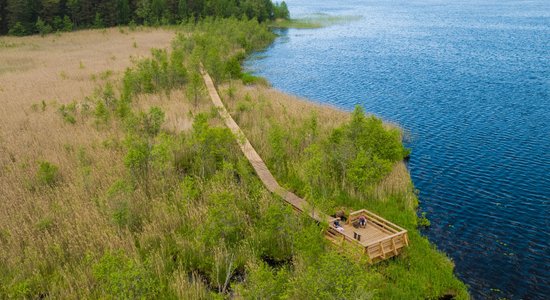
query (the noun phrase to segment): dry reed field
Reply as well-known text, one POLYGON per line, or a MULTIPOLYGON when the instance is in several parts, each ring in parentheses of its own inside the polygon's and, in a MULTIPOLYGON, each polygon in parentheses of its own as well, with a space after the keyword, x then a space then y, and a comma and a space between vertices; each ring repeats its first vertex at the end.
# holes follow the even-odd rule
MULTIPOLYGON (((167 48, 175 34, 171 31, 150 29, 133 31, 114 29, 108 29, 101 31, 82 31, 42 37, 36 36, 20 38, 0 36, 0 267, 10 270, 21 269, 21 274, 38 274, 38 270, 55 266, 61 261, 67 263, 60 275, 75 285, 65 287, 65 294, 72 294, 74 289, 87 288, 86 276, 70 269, 71 255, 77 260, 80 254, 113 248, 132 250, 134 246, 130 236, 116 231, 97 208, 98 194, 112 184, 113 179, 123 170, 120 148, 116 145, 119 133, 116 129, 97 131, 93 122, 84 122, 78 113, 74 124, 66 123, 59 111, 60 107, 74 101, 80 105, 106 80, 120 78, 126 68, 132 65, 133 60, 143 56, 150 56, 150 48, 167 48), (56 189, 43 188, 36 183, 36 173, 41 161, 51 162, 59 168, 60 184, 56 189)), ((174 114, 167 114, 168 120, 176 120, 174 114)), ((152 104, 158 100, 151 97, 152 104)))

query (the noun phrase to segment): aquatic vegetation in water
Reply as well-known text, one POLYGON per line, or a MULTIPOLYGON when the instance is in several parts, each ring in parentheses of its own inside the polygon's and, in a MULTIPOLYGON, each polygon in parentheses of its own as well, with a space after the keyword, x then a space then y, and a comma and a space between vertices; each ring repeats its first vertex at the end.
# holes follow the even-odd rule
POLYGON ((285 28, 308 29, 312 29, 319 28, 345 23, 356 21, 363 17, 359 15, 332 15, 321 13, 316 13, 303 18, 295 19, 278 19, 269 24, 270 26, 276 28, 285 28))

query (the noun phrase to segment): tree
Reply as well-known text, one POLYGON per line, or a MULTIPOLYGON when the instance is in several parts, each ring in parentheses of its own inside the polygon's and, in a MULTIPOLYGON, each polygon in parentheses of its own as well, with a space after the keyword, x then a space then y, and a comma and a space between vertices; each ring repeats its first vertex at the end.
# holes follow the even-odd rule
POLYGON ((49 162, 45 161, 41 161, 40 163, 39 161, 39 166, 38 170, 36 174, 36 178, 39 184, 45 185, 51 187, 52 187, 57 183, 60 178, 59 172, 59 168, 55 165, 49 162))
POLYGON ((47 23, 52 24, 53 21, 56 16, 59 17, 60 7, 60 0, 41 0, 40 2, 41 6, 40 13, 40 17, 47 23))
POLYGON ((79 20, 80 5, 79 0, 67 0, 66 4, 67 10, 67 12, 70 16, 74 25, 74 26, 78 26, 80 19, 79 20))
POLYGON ((117 0, 117 18, 116 23, 120 25, 129 23, 131 15, 131 11, 130 6, 128 0, 117 0))
POLYGON ((0 35, 5 34, 6 34, 8 30, 7 13, 6 6, 7 2, 5 1, 0 1, 0 35))
POLYGON ((258 22, 262 22, 273 18, 273 3, 269 0, 245 0, 241 2, 242 15, 243 13, 250 19, 257 18, 258 22))
POLYGON ((103 27, 107 26, 108 27, 118 25, 117 18, 118 20, 117 1, 111 0, 110 0, 108 1, 102 1, 100 4, 96 13, 99 12, 101 16, 102 22, 103 27))
POLYGON ((48 24, 46 24, 39 16, 35 26, 35 27, 38 33, 42 36, 43 36, 52 32, 52 27, 48 24))
POLYGON ((177 21, 185 19, 189 16, 189 12, 187 2, 187 0, 179 0, 178 3, 178 11, 177 9, 178 15, 178 19, 177 21))
POLYGON ((201 76, 198 72, 191 72, 190 79, 187 89, 187 97, 193 99, 194 106, 197 107, 198 105, 198 100, 201 93, 203 89, 202 77, 201 76))
MULTIPOLYGON (((269 0, 0 0, 0 34, 10 33, 16 35, 32 34, 39 31, 35 28, 39 16, 42 20, 38 25, 44 25, 39 32, 43 32, 44 27, 51 26, 53 30, 66 31, 76 28, 101 28, 108 26, 128 24, 132 21, 140 24, 149 25, 180 23, 190 17, 195 21, 201 18, 212 17, 226 18, 233 16, 261 22, 277 17, 288 18, 288 9, 285 2, 275 5, 269 0), (69 16, 72 25, 65 20, 65 16, 69 16)), ((242 45, 246 50, 250 50, 249 45, 242 45)))
POLYGON ((151 13, 152 15, 151 8, 151 4, 149 0, 138 0, 136 9, 135 13, 138 18, 138 21, 144 24, 144 25, 148 25, 150 23, 151 13))
POLYGON ((30 34, 34 32, 34 27, 36 20, 36 13, 38 9, 39 2, 31 0, 7 0, 7 7, 6 5, 8 26, 10 30, 10 34, 19 35, 30 34))
POLYGON ((166 11, 166 1, 164 0, 152 0, 151 5, 150 23, 157 25, 161 24, 164 16, 164 12, 166 11))
POLYGON ((274 8, 274 18, 277 19, 288 19, 290 18, 290 14, 286 3, 287 2, 283 1, 279 4, 280 3, 275 3, 274 8))
POLYGON ((66 15, 65 15, 63 19, 63 24, 62 31, 70 32, 71 31, 74 29, 74 25, 70 18, 66 15))
POLYGON ((92 27, 96 29, 104 28, 105 26, 102 18, 100 13, 98 12, 96 12, 94 20, 92 27))

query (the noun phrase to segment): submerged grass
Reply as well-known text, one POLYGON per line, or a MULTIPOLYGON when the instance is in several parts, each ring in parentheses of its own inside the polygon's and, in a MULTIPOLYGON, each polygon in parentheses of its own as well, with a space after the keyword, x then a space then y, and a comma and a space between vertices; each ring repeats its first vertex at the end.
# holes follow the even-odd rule
POLYGON ((319 13, 305 17, 296 19, 277 19, 269 23, 269 26, 275 28, 284 28, 307 29, 312 29, 325 27, 340 24, 351 22, 358 20, 362 18, 362 16, 356 15, 331 15, 319 13))

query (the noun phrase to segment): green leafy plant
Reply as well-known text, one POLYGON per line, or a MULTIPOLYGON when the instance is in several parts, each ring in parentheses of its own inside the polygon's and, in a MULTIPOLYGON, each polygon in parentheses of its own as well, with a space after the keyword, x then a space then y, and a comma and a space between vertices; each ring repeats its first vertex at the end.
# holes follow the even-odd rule
POLYGON ((45 161, 40 161, 38 167, 36 175, 36 179, 39 184, 51 187, 55 186, 60 179, 59 168, 55 165, 49 162, 45 161))
POLYGON ((121 251, 105 253, 98 262, 94 264, 92 269, 94 278, 97 282, 99 295, 109 295, 114 298, 123 299, 132 299, 153 298, 157 296, 159 292, 159 281, 145 268, 133 260, 126 257, 121 251))
POLYGON ((44 36, 52 32, 53 30, 51 25, 47 24, 39 17, 38 18, 35 25, 36 29, 41 36, 44 36))

